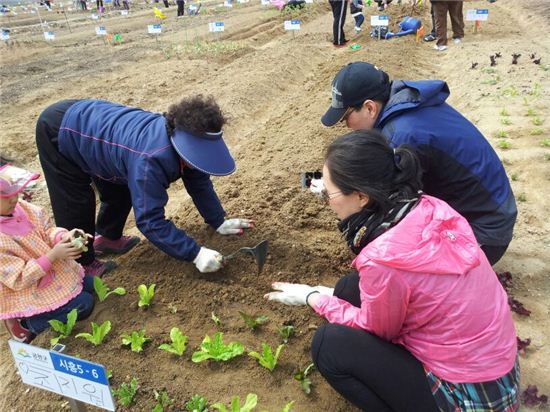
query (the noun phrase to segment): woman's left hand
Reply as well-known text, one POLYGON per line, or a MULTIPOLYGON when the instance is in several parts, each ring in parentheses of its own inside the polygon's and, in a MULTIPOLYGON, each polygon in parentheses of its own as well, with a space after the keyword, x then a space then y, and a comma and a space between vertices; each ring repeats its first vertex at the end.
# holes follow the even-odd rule
POLYGON ((249 228, 254 228, 255 223, 253 220, 247 219, 233 218, 235 219, 227 219, 218 227, 216 231, 220 234, 224 235, 237 234, 241 234, 245 231, 243 230, 249 228))

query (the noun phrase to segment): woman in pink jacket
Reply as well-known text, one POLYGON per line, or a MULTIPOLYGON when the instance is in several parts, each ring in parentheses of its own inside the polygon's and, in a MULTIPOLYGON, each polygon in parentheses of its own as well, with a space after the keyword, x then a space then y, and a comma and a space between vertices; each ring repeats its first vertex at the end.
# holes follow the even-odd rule
POLYGON ((359 130, 338 138, 329 146, 323 171, 324 197, 340 220, 339 227, 352 251, 358 255, 352 263, 357 271, 340 279, 334 289, 287 283, 273 283, 274 292, 267 294, 266 298, 293 305, 309 305, 329 322, 318 329, 312 342, 312 356, 317 369, 340 394, 363 410, 374 411, 516 411, 518 407, 519 366, 517 360, 516 335, 505 292, 479 246, 467 221, 443 201, 420 193, 421 169, 415 154, 403 145, 393 150, 377 131, 359 130))

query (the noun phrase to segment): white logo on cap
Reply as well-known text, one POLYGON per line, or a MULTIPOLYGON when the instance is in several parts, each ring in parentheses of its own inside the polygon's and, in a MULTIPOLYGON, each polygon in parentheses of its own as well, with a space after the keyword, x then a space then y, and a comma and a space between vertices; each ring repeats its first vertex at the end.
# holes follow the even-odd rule
POLYGON ((342 94, 337 88, 337 86, 333 84, 332 87, 332 100, 331 107, 336 108, 342 108, 344 107, 343 103, 342 94))

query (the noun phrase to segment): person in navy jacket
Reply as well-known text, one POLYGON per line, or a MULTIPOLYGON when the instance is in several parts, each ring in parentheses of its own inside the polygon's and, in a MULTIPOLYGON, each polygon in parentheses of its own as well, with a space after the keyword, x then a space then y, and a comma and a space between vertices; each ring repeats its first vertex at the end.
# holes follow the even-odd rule
POLYGON ((168 108, 168 112, 160 114, 101 100, 63 100, 45 109, 37 121, 36 138, 40 160, 47 183, 56 224, 65 228, 81 227, 86 233, 96 233, 94 242, 79 260, 89 274, 101 276, 113 268, 114 264, 96 259, 96 253, 125 253, 139 242, 139 237, 123 236, 122 232, 129 212, 133 208, 137 227, 146 238, 167 254, 175 258, 193 262, 200 272, 214 272, 222 267, 222 255, 216 251, 201 246, 165 216, 165 207, 168 201, 167 190, 171 183, 181 178, 187 191, 205 222, 222 235, 242 233, 244 229, 253 227, 254 222, 247 219, 226 219, 224 210, 210 180, 210 175, 225 176, 235 172, 235 163, 223 139, 222 127, 226 122, 221 110, 213 98, 200 95, 184 99, 168 108), (92 183, 99 194, 100 206, 96 221, 96 201, 92 183))
POLYGON ((393 147, 408 143, 415 148, 423 169, 423 192, 445 201, 468 220, 481 247, 491 264, 495 264, 504 254, 512 238, 517 212, 515 199, 503 165, 491 145, 474 125, 446 102, 450 92, 446 82, 439 80, 409 81, 405 80, 390 81, 388 74, 367 62, 353 62, 341 69, 334 79, 332 85, 332 104, 321 120, 325 126, 331 126, 343 121, 352 130, 379 128, 393 147))

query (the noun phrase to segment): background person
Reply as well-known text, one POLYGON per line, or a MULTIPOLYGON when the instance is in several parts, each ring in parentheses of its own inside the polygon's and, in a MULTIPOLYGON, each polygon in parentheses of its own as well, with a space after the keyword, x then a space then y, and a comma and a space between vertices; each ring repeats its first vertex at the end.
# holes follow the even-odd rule
POLYGON ((324 126, 331 126, 341 121, 353 130, 379 128, 394 147, 407 143, 414 147, 421 161, 423 172, 423 192, 445 201, 468 220, 481 247, 492 264, 496 263, 504 254, 512 238, 517 212, 515 200, 509 181, 501 161, 489 143, 477 128, 446 102, 450 92, 446 82, 438 80, 410 81, 406 80, 390 81, 389 76, 375 66, 365 62, 355 62, 347 65, 337 74, 332 84, 332 105, 322 118, 324 126))
POLYGON ((463 0, 431 0, 433 10, 437 40, 436 44, 434 48, 439 51, 443 51, 447 49, 447 13, 448 13, 451 21, 451 25, 453 33, 453 40, 455 44, 459 44, 464 36, 463 4, 463 0))
POLYGON ((65 323, 68 312, 77 308, 78 319, 84 319, 90 314, 94 306, 93 287, 93 278, 85 275, 82 267, 74 260, 80 256, 81 250, 70 243, 78 229, 68 230, 51 225, 51 221, 43 209, 19 199, 19 195, 31 181, 38 178, 38 174, 33 174, 9 165, 4 165, 0 169, 0 317, 14 340, 30 343, 36 335, 49 328, 49 320, 55 319, 65 323))
POLYGON ((328 147, 323 173, 326 200, 340 220, 339 228, 356 257, 352 264, 357 271, 340 279, 333 290, 326 287, 276 282, 265 298, 291 305, 308 305, 329 322, 318 328, 312 342, 312 357, 316 367, 334 389, 362 410, 382 412, 401 411, 460 411, 511 412, 519 409, 519 372, 516 336, 506 293, 477 242, 467 221, 442 200, 421 194, 421 166, 413 151, 403 145, 392 149, 378 131, 359 130, 338 138, 328 147))
POLYGON ((139 237, 123 236, 122 232, 129 212, 133 206, 137 227, 150 241, 167 254, 180 260, 193 261, 200 272, 212 272, 222 268, 222 255, 216 251, 200 246, 190 237, 165 217, 165 207, 168 201, 167 189, 171 183, 181 178, 186 189, 205 222, 221 234, 239 234, 254 224, 248 219, 224 219, 225 214, 210 179, 210 175, 224 176, 234 172, 235 164, 223 140, 222 128, 226 120, 214 99, 197 95, 172 105, 164 115, 100 100, 63 100, 49 107, 39 116, 36 128, 36 138, 39 156, 47 183, 55 219, 58 225, 66 228, 80 227, 88 233, 96 233, 95 241, 79 260, 89 273, 102 274, 113 268, 95 258, 97 250, 104 253, 126 253, 139 242, 139 237), (95 210, 96 204, 92 181, 97 189, 101 203, 96 223, 95 210))
POLYGON ((336 47, 344 47, 348 41, 345 36, 344 30, 344 26, 346 18, 346 13, 348 0, 329 0, 333 15, 333 45, 336 47))

